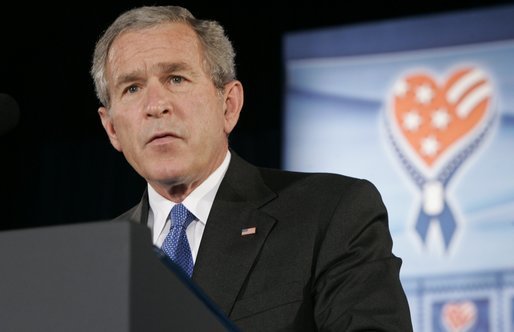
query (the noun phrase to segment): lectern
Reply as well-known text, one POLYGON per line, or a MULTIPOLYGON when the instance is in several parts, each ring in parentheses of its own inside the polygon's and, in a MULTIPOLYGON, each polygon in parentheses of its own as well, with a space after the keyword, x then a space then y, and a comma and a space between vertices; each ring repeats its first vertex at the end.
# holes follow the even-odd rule
POLYGON ((145 226, 128 222, 97 221, 86 223, 43 227, 0 232, 0 332, 93 332, 106 331, 110 332, 195 331, 236 331, 236 328, 192 281, 173 270, 173 265, 169 266, 156 255, 151 242, 149 229, 145 226))

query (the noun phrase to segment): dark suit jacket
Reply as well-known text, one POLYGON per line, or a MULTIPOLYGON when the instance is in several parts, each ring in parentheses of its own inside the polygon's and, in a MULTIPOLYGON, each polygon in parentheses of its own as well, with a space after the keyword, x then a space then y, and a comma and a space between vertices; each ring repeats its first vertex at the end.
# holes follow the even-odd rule
MULTIPOLYGON (((401 260, 392 254, 392 242, 388 226, 387 213, 377 189, 368 181, 332 174, 311 174, 259 168, 250 165, 232 152, 232 160, 221 184, 210 213, 199 250, 192 278, 243 331, 412 331, 409 309, 399 278, 401 260), (256 226, 255 235, 241 236, 241 230, 256 226)), ((147 223, 148 201, 146 192, 141 203, 118 218, 147 223)))

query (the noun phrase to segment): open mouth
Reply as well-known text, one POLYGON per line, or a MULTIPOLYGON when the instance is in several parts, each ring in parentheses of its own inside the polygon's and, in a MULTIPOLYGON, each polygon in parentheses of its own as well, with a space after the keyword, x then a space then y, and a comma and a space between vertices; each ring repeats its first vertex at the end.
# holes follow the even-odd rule
POLYGON ((152 136, 148 142, 148 144, 163 144, 168 143, 175 140, 179 138, 178 136, 173 133, 169 132, 164 132, 166 133, 159 133, 155 135, 152 136))

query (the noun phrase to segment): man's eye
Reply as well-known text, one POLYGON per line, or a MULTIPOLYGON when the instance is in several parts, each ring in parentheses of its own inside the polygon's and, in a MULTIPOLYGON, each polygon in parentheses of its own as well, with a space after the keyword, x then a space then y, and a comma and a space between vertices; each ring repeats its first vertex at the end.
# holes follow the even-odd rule
POLYGON ((129 86, 126 90, 127 92, 132 94, 133 93, 137 92, 139 90, 138 86, 133 85, 129 86))
POLYGON ((171 76, 170 78, 170 82, 174 84, 179 84, 183 82, 184 78, 181 76, 171 76))

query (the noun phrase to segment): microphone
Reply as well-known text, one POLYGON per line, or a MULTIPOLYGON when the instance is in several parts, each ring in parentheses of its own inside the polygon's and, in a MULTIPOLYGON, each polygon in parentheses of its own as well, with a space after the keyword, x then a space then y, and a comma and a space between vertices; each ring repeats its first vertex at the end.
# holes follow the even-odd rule
POLYGON ((18 123, 20 116, 19 107, 17 102, 8 94, 0 93, 0 136, 8 132, 14 128, 18 123))

